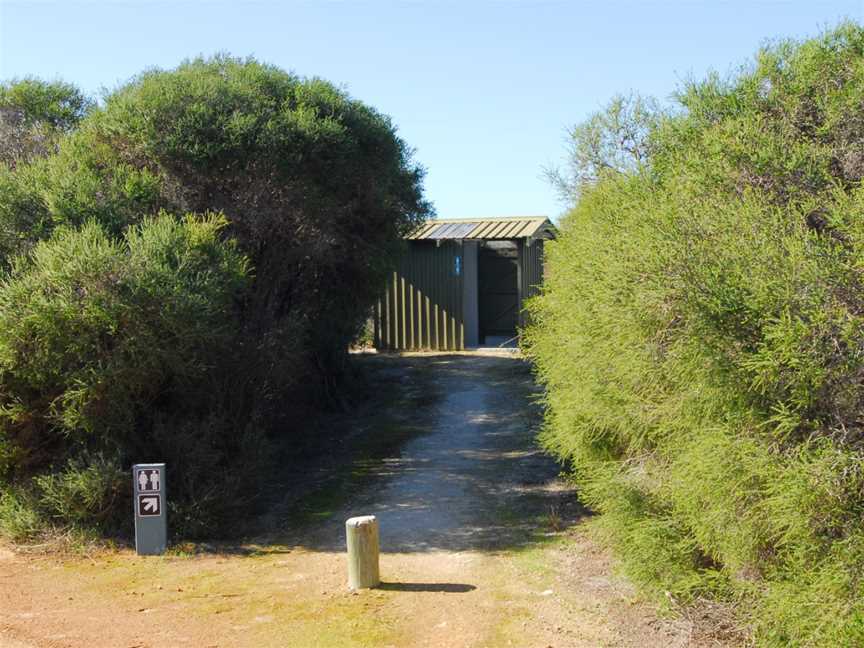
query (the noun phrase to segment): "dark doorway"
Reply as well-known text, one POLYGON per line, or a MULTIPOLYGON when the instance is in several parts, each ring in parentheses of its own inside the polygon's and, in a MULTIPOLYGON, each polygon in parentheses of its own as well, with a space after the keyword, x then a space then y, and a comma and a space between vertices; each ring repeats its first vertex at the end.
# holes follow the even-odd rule
POLYGON ((502 337, 509 339, 515 337, 518 319, 518 255, 515 242, 507 241, 487 241, 479 251, 478 267, 479 319, 480 337, 484 340, 489 337, 502 337))

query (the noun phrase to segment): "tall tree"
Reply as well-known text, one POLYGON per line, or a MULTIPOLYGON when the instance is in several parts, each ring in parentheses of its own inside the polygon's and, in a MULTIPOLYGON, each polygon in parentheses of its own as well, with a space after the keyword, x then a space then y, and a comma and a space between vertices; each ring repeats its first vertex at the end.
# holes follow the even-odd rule
POLYGON ((602 109, 567 131, 567 159, 564 166, 547 169, 546 174, 562 201, 572 205, 578 198, 583 188, 597 182, 603 175, 632 172, 649 161, 651 147, 649 136, 661 117, 662 113, 656 101, 636 94, 616 96, 602 109))
POLYGON ((0 163, 13 167, 53 152, 60 135, 70 132, 93 107, 95 103, 73 85, 62 81, 50 82, 31 77, 0 83, 0 163))

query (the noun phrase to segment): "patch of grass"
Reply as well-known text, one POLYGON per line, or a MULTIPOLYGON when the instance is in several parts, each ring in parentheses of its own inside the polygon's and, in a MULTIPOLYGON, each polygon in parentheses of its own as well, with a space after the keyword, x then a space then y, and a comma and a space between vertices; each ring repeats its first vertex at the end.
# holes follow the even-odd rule
MULTIPOLYGON (((281 558, 267 551, 252 556, 227 558, 189 555, 142 559, 123 554, 116 556, 102 556, 93 561, 67 561, 63 567, 66 571, 83 577, 83 587, 97 593, 112 592, 113 597, 133 599, 135 608, 180 607, 193 619, 218 621, 220 627, 241 628, 244 644, 264 647, 301 646, 336 648, 340 646, 367 647, 398 644, 401 630, 390 603, 398 593, 379 591, 365 591, 358 595, 349 594, 342 583, 337 591, 323 593, 317 580, 294 590, 285 588, 278 577, 306 569, 304 556, 295 557, 289 572, 280 564, 281 558)), ((330 563, 315 562, 312 568, 322 573, 328 572, 330 563)))
POLYGON ((113 539, 103 537, 99 531, 87 524, 77 525, 56 523, 46 511, 46 507, 31 490, 9 488, 0 495, 0 534, 7 540, 16 545, 19 550, 29 553, 59 553, 83 555, 105 550, 110 551, 117 547, 113 539))
POLYGON ((0 496, 0 533, 13 542, 22 542, 35 537, 45 529, 46 525, 44 520, 38 511, 37 503, 30 498, 26 494, 16 490, 7 489, 0 496))
POLYGON ((508 556, 512 557, 514 565, 518 568, 537 575, 547 576, 553 574, 557 566, 550 562, 549 557, 552 552, 568 542, 568 536, 564 534, 550 534, 538 530, 533 536, 531 542, 508 551, 508 556))

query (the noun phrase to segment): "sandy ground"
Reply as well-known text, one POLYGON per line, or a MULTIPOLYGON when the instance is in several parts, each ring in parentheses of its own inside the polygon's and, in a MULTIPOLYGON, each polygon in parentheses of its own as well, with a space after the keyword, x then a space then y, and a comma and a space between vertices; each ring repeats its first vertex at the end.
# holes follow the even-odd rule
POLYGON ((380 452, 334 452, 330 460, 307 466, 309 474, 347 473, 357 478, 321 483, 319 490, 306 496, 319 510, 302 510, 295 494, 275 503, 268 517, 269 532, 240 545, 218 545, 142 559, 129 550, 100 551, 89 557, 36 556, 0 548, 0 646, 5 648, 152 647, 283 647, 372 646, 667 647, 715 645, 694 639, 688 622, 660 619, 613 570, 610 559, 583 530, 585 513, 571 490, 557 478, 559 467, 533 445, 540 417, 532 399, 537 393, 525 363, 511 356, 453 355, 408 355, 363 359, 382 381, 381 403, 351 420, 355 438, 411 427, 411 435, 380 452), (343 523, 348 516, 371 513, 380 517, 382 587, 355 593, 346 590, 343 523))

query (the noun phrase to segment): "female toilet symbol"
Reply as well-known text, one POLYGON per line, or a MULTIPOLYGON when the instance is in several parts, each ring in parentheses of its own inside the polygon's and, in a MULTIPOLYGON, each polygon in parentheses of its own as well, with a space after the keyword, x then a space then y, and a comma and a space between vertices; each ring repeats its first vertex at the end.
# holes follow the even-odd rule
POLYGON ((148 478, 145 471, 139 471, 138 478, 139 490, 143 491, 147 489, 148 478))

